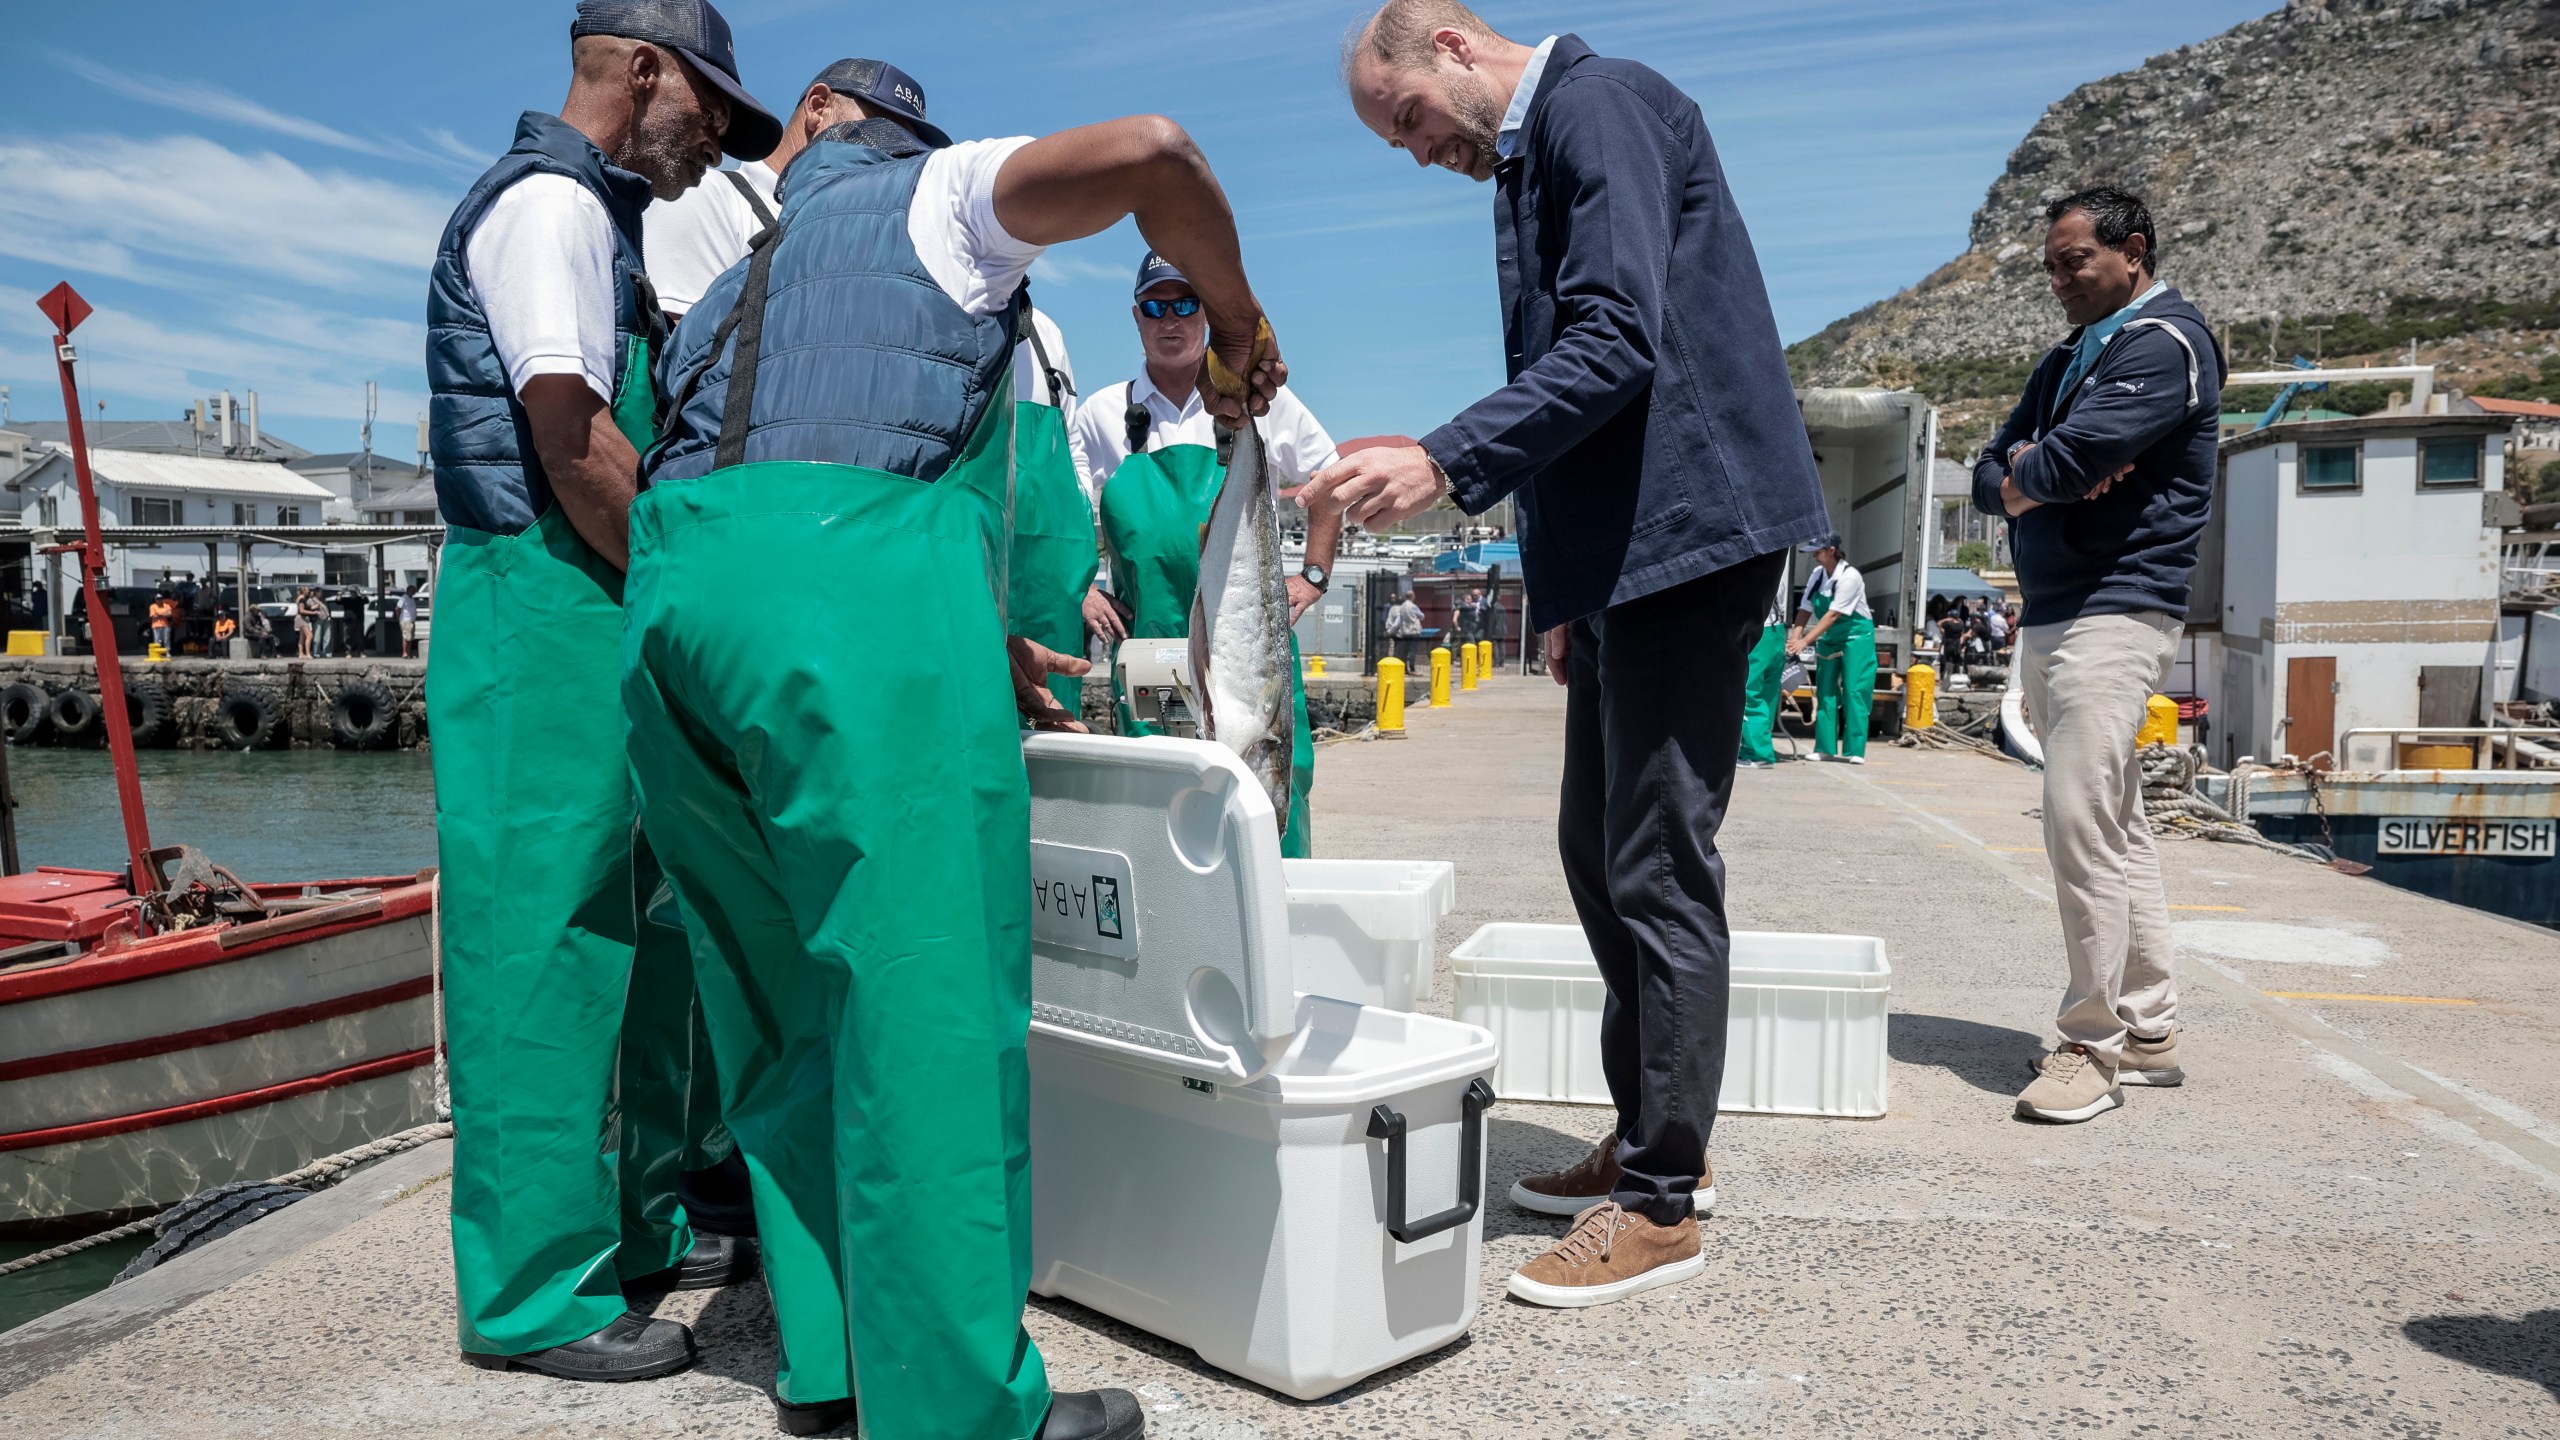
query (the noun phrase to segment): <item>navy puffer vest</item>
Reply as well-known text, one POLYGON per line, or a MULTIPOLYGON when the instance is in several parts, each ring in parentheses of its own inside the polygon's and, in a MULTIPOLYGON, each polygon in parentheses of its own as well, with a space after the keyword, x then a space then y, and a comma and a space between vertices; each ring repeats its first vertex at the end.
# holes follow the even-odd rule
POLYGON ((583 133, 552 115, 529 111, 520 118, 513 146, 466 194, 444 231, 431 272, 426 359, 431 392, 430 439, 439 507, 448 523, 497 534, 517 534, 532 524, 552 503, 552 493, 532 444, 525 415, 491 341, 487 319, 473 295, 464 251, 470 236, 498 195, 516 181, 534 173, 566 174, 598 197, 614 223, 615 379, 625 374, 634 337, 653 334, 662 324, 642 271, 641 216, 652 195, 647 179, 611 165, 583 133))
MULTIPOLYGON (((929 153, 892 122, 876 121, 829 131, 793 160, 784 179, 744 462, 801 461, 858 466, 929 481, 940 478, 976 427, 1006 376, 1016 341, 1021 295, 995 316, 972 315, 951 299, 926 270, 909 237, 908 212, 929 153)), ((737 304, 750 262, 740 262, 717 279, 679 325, 663 373, 678 405, 659 447, 644 464, 644 484, 699 478, 714 468, 736 339, 723 325, 737 304)))

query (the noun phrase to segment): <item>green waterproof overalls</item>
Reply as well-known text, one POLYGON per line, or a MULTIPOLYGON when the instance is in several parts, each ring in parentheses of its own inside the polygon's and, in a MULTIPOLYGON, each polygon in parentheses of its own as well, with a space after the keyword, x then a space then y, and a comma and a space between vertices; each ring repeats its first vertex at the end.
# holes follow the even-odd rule
MULTIPOLYGON (((1020 399, 1014 406, 1014 485, 1012 545, 1008 577, 1007 630, 1079 660, 1086 655, 1086 631, 1082 607, 1099 570, 1093 511, 1080 485, 1065 430, 1063 377, 1047 355, 1035 327, 1029 337, 1037 361, 1047 373, 1052 404, 1020 399)), ((1082 679, 1055 675, 1047 683, 1071 716, 1082 716, 1082 679)))
POLYGON ((1787 659, 1785 644, 1786 626, 1782 623, 1767 623, 1749 655, 1739 759, 1746 762, 1775 764, 1774 744, 1776 721, 1782 701, 1783 678, 1787 659))
MULTIPOLYGON (((1226 476, 1215 449, 1183 444, 1129 454, 1104 484, 1100 500, 1101 531, 1112 566, 1114 594, 1134 611, 1130 635, 1145 638, 1187 638, 1198 581, 1201 536, 1226 476)), ((1314 755, 1295 632, 1291 638, 1292 731, 1290 804, 1283 831, 1282 854, 1303 859, 1312 854, 1309 805, 1314 755)), ((1131 714, 1125 697, 1115 693, 1119 734, 1140 735, 1155 733, 1131 714)))
MULTIPOLYGON (((1020 1322, 1031 1270, 1026 1040, 1030 1015, 1028 793, 1000 611, 1016 410, 1006 386, 938 481, 826 462, 743 462, 744 424, 728 426, 709 475, 654 485, 634 503, 624 657, 630 752, 645 826, 666 862, 693 947, 729 1127, 748 1166, 779 1341, 778 1394, 804 1405, 858 1395, 863 1432, 874 1440, 1028 1437, 1042 1424, 1051 1398, 1042 1363, 1020 1322), (837 626, 828 597, 848 574, 904 601, 898 626, 837 626), (738 644, 733 604, 741 574, 783 587, 761 611, 758 644, 738 644)), ((741 326, 730 386, 752 396, 758 324, 741 326)), ((776 242, 759 248, 739 304, 761 310, 776 242)))
MULTIPOLYGON (((434 746, 447 1033, 456 1140, 451 1216, 462 1348, 481 1354, 521 1354, 589 1336, 626 1311, 621 1282, 677 1264, 693 1241, 676 1196, 676 1174, 709 1144, 719 1121, 695 1057, 692 968, 682 936, 639 917, 657 873, 634 831, 634 803, 624 757, 620 664, 624 578, 587 546, 555 502, 527 530, 507 536, 451 526, 441 557, 427 705, 434 746)), ((612 412, 637 450, 653 441, 655 399, 646 337, 632 335, 612 412)))
MULTIPOLYGON (((1869 616, 1851 614, 1827 629, 1816 642, 1816 750, 1822 755, 1864 756, 1878 667, 1873 621, 1869 616)), ((1815 596, 1810 614, 1818 622, 1828 611, 1832 595, 1827 590, 1815 596)))

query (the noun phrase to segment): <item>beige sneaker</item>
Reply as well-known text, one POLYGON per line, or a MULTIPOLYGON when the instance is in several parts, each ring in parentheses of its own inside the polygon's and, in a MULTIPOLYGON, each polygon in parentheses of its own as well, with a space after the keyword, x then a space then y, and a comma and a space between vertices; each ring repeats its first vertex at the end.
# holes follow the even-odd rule
POLYGON ((1581 1213, 1570 1231, 1556 1245, 1511 1275, 1507 1293, 1530 1303, 1557 1308, 1580 1308, 1610 1303, 1702 1274, 1704 1266, 1700 1237, 1694 1213, 1673 1226, 1662 1226, 1606 1201, 1581 1213))
POLYGON ((2028 1085, 2016 1101, 2016 1112, 2023 1117, 2058 1123, 2079 1123, 2123 1104, 2115 1069, 2080 1046, 2066 1046, 2043 1058, 2039 1077, 2028 1085))
MULTIPOLYGON (((1590 1156, 1565 1170, 1524 1177, 1512 1186, 1509 1195, 1514 1204, 1537 1213, 1575 1217, 1591 1207, 1608 1201, 1623 1173, 1614 1155, 1616 1138, 1600 1141, 1590 1156)), ((1711 1213, 1717 1204, 1711 1162, 1707 1162, 1693 1197, 1693 1208, 1700 1213, 1711 1213)))
MULTIPOLYGON (((2182 1086, 2185 1076, 2178 1062, 2177 1033, 2173 1030, 2169 1035, 2158 1040, 2147 1040, 2129 1033, 2117 1073, 2117 1083, 2121 1086, 2164 1088, 2182 1086)), ((2041 1074, 2047 1054, 2041 1053, 2028 1059, 2031 1074, 2041 1074)))

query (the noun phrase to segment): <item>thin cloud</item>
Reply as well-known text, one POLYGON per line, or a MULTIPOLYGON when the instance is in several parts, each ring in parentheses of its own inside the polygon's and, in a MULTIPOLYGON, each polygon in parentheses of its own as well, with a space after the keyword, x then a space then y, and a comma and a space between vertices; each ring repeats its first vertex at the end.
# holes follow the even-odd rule
POLYGON ((0 138, 0 253, 103 275, 192 288, 203 285, 207 268, 266 274, 301 285, 351 291, 405 270, 422 282, 452 201, 438 192, 338 171, 309 169, 271 152, 237 152, 200 137, 73 136, 56 139, 0 138))
POLYGON ((302 141, 380 158, 444 165, 484 163, 446 131, 442 138, 430 133, 438 148, 359 136, 319 121, 283 112, 236 93, 209 84, 111 68, 87 58, 47 47, 51 60, 77 76, 130 99, 302 141))
POLYGON ((1135 264, 1121 265, 1052 250, 1035 259, 1031 273, 1034 278, 1044 283, 1062 286, 1095 281, 1125 281, 1135 274, 1135 264))

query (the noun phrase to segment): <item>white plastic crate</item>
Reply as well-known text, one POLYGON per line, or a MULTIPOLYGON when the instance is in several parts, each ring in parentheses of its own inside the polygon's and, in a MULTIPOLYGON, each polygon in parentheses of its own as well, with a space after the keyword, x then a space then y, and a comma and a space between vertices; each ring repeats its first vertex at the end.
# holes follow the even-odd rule
POLYGON ((1035 1028, 1029 1040, 1035 1292, 1067 1298, 1193 1349, 1209 1364, 1296 1398, 1314 1399, 1454 1340, 1472 1324, 1480 1293, 1484 1131, 1496 1045, 1483 1030, 1454 1021, 1307 996, 1299 1001, 1300 1030, 1271 1072, 1245 1085, 1220 1084, 1087 1034, 1035 1028))
MULTIPOLYGON (((1884 943, 1868 936, 1744 931, 1732 935, 1731 998, 1720 1109, 1725 1112, 1873 1118, 1887 1109, 1886 1033, 1891 973, 1884 943)), ((1595 1104, 1611 1103, 1598 1045, 1606 989, 1580 926, 1502 923, 1484 926, 1453 952, 1457 1019, 1490 1030, 1501 1048, 1493 1085, 1502 1099, 1595 1104)))
POLYGON ((1433 996, 1440 924, 1456 903, 1455 865, 1451 862, 1320 859, 1284 860, 1293 981, 1299 992, 1398 1010, 1417 1010, 1433 996))

